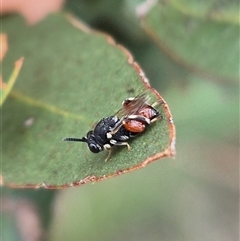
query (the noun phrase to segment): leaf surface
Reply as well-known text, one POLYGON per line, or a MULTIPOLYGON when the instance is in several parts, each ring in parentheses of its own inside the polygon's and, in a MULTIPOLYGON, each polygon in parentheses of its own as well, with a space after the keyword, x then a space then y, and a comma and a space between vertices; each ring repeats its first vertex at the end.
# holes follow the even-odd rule
POLYGON ((170 112, 167 105, 156 91, 150 87, 141 69, 133 60, 131 55, 122 47, 115 44, 112 38, 91 30, 71 17, 65 18, 61 13, 49 17, 40 23, 32 27, 26 26, 23 21, 17 17, 3 19, 3 30, 8 33, 11 48, 8 53, 3 64, 4 75, 8 75, 10 62, 20 56, 24 56, 25 62, 17 83, 3 107, 2 130, 1 134, 3 142, 2 183, 12 187, 33 187, 60 188, 83 184, 90 181, 98 181, 142 167, 151 162, 162 157, 174 155, 174 148, 175 132, 170 112), (164 118, 150 126, 147 131, 130 142, 131 152, 123 147, 116 147, 108 163, 104 162, 107 152, 96 154, 89 151, 85 143, 72 143, 62 142, 62 138, 68 136, 82 137, 102 118, 112 115, 121 108, 121 102, 128 97, 137 95, 143 91, 147 91, 152 103, 158 100, 163 102, 158 108, 164 118))

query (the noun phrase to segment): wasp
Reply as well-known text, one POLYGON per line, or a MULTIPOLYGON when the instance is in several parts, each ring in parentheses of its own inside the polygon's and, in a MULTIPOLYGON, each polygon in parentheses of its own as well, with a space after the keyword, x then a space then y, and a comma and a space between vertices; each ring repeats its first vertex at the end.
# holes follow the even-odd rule
POLYGON ((97 123, 93 129, 89 131, 85 137, 79 138, 69 137, 63 138, 63 141, 86 142, 91 152, 96 153, 106 150, 109 152, 107 157, 105 160, 106 162, 110 158, 112 146, 127 146, 128 150, 130 150, 130 146, 127 141, 141 133, 143 133, 148 126, 162 117, 159 112, 154 107, 160 103, 158 101, 150 105, 149 102, 149 98, 145 92, 135 97, 128 98, 122 102, 122 107, 115 115, 103 118, 97 123))

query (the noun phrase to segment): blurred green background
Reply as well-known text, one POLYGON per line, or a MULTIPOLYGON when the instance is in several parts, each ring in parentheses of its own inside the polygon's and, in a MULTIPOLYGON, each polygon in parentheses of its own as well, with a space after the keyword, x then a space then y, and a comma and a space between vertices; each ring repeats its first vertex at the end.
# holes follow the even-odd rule
POLYGON ((36 212, 40 217, 41 225, 44 230, 45 240, 61 241, 70 240, 136 240, 191 241, 195 240, 222 241, 239 240, 239 68, 239 24, 238 1, 165 1, 161 1, 145 15, 141 14, 148 8, 150 1, 139 7, 141 1, 79 0, 68 0, 65 8, 93 27, 108 33, 130 50, 150 81, 152 86, 156 88, 167 102, 173 115, 177 131, 176 158, 157 161, 143 169, 98 183, 59 191, 43 190, 20 190, 2 189, 3 241, 28 240, 22 238, 22 232, 19 228, 19 211, 25 206, 24 202, 33 204, 36 212), (24 200, 22 206, 20 200, 24 200))

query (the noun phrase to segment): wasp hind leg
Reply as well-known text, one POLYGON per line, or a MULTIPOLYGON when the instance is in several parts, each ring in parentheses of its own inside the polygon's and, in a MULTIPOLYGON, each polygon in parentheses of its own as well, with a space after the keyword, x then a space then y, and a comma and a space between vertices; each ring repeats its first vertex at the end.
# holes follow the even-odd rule
POLYGON ((140 115, 131 115, 127 116, 126 118, 124 118, 123 122, 127 121, 128 120, 135 120, 141 122, 145 124, 150 124, 151 122, 151 120, 150 119, 140 115))
POLYGON ((152 123, 163 118, 162 115, 160 115, 156 117, 151 120, 151 124, 152 123))
MULTIPOLYGON (((165 101, 161 100, 159 100, 155 102, 150 106, 153 108, 156 106, 160 105, 165 104, 165 101)), ((160 119, 163 119, 163 117, 159 112, 159 115, 152 119, 151 122, 152 123, 160 119)))
POLYGON ((154 108, 156 106, 160 105, 165 104, 165 101, 161 100, 159 100, 155 102, 150 106, 154 108))

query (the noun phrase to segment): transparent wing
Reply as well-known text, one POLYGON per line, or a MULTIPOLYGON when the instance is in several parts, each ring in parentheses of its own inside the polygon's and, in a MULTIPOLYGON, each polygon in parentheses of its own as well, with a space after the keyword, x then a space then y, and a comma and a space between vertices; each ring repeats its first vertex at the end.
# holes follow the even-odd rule
POLYGON ((133 98, 125 99, 127 100, 123 101, 123 105, 122 107, 115 115, 120 119, 124 118, 126 116, 132 115, 138 113, 144 106, 148 105, 148 102, 149 98, 146 93, 143 93, 133 98))

